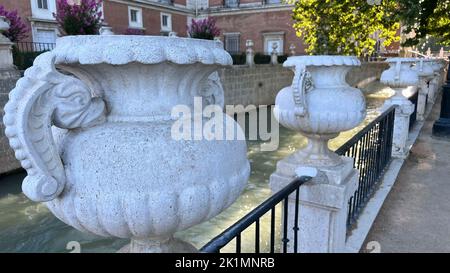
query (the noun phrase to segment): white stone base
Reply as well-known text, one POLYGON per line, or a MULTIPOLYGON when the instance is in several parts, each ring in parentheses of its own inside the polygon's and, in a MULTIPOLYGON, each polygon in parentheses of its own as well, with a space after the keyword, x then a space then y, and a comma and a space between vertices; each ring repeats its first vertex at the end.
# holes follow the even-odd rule
MULTIPOLYGON (((305 253, 314 253, 345 252, 346 225, 348 209, 348 201, 357 188, 358 182, 358 174, 357 170, 353 169, 353 158, 342 157, 343 163, 335 167, 322 167, 318 168, 318 175, 309 182, 301 186, 299 194, 298 235, 298 252, 305 253)), ((270 177, 270 185, 273 192, 280 190, 291 182, 295 177, 295 169, 299 167, 315 167, 313 166, 301 166, 296 163, 295 156, 291 155, 277 163, 277 171, 270 177)), ((288 214, 288 252, 294 252, 294 242, 295 212, 296 202, 294 194, 289 197, 288 214)))

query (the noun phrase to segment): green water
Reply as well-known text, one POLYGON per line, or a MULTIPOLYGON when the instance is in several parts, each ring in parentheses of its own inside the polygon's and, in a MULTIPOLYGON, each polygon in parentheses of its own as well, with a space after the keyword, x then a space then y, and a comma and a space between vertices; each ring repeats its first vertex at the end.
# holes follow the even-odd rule
MULTIPOLYGON (((80 243, 82 252, 115 252, 128 242, 128 240, 105 238, 80 232, 60 221, 49 212, 45 205, 28 200, 21 192, 20 186, 25 174, 21 173, 0 178, 0 252, 70 252, 66 247, 69 242, 76 241, 80 243)), ((275 169, 276 162, 306 144, 306 139, 299 134, 288 130, 280 126, 280 147, 274 152, 262 152, 259 148, 261 143, 257 141, 248 141, 248 156, 250 160, 252 169, 250 180, 246 189, 237 201, 228 209, 209 221, 185 231, 179 233, 175 236, 193 243, 197 248, 202 246, 270 196, 270 190, 268 184, 269 176, 275 169)), ((338 137, 330 142, 330 147, 335 150, 379 114, 377 110, 382 104, 385 99, 391 95, 383 86, 374 84, 371 91, 378 91, 367 96, 368 114, 366 120, 358 127, 350 131, 343 133, 338 137)), ((261 248, 266 249, 268 245, 269 228, 268 217, 263 217, 261 225, 261 248)), ((243 248, 250 251, 254 243, 252 228, 243 235, 243 248)), ((232 251, 233 246, 231 243, 224 251, 232 251)), ((276 212, 280 215, 280 211, 276 212)))

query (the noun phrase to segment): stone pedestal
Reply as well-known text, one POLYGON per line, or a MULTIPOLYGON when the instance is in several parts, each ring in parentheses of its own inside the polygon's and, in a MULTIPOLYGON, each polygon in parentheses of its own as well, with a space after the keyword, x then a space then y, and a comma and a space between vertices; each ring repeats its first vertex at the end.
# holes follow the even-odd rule
POLYGON ((439 88, 439 78, 437 77, 433 77, 429 84, 428 102, 428 103, 433 105, 435 103, 439 88))
POLYGON ((253 48, 254 44, 252 40, 247 40, 246 43, 246 65, 250 66, 250 67, 254 66, 254 52, 253 48))
POLYGON ((426 81, 423 81, 421 80, 418 92, 419 92, 418 100, 417 103, 418 103, 417 108, 417 120, 422 121, 426 118, 424 117, 427 103, 428 87, 428 85, 426 81))
POLYGON ((414 104, 412 103, 402 95, 403 88, 394 88, 396 95, 386 100, 381 110, 384 111, 390 107, 395 105, 395 115, 394 126, 393 139, 392 156, 397 158, 401 158, 403 159, 407 157, 410 151, 406 147, 406 143, 408 139, 409 132, 409 128, 410 116, 414 111, 414 104))
POLYGON ((277 48, 278 46, 275 42, 272 46, 271 59, 271 64, 276 65, 274 64, 278 64, 278 57, 277 48))
MULTIPOLYGON (((353 168, 353 158, 341 157, 343 163, 333 167, 321 167, 317 168, 318 174, 308 183, 301 186, 299 195, 298 236, 298 252, 305 253, 332 253, 345 251, 346 231, 346 225, 348 214, 348 202, 356 190, 358 185, 358 171, 353 168)), ((295 170, 299 167, 312 167, 299 164, 299 162, 293 154, 277 163, 277 171, 270 177, 270 185, 273 192, 280 190, 288 184, 295 178, 296 174, 295 170)), ((294 240, 295 214, 296 202, 295 195, 289 196, 288 213, 288 252, 294 252, 294 240)), ((297 175, 303 175, 297 172, 297 175)))

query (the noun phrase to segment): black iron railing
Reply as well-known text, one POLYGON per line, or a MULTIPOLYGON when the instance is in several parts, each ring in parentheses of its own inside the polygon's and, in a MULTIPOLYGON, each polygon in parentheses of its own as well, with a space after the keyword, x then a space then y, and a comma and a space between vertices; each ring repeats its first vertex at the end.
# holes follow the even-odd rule
POLYGON ((409 100, 414 104, 414 112, 410 115, 409 130, 411 130, 415 124, 417 120, 417 115, 418 103, 418 99, 419 93, 417 90, 410 98, 409 96, 409 100))
MULTIPOLYGON (((354 158, 354 166, 360 173, 358 187, 349 201, 347 228, 349 230, 376 189, 378 184, 391 160, 393 133, 395 113, 395 107, 392 106, 374 120, 337 150, 337 154, 354 158)), ((234 240, 236 253, 242 253, 242 235, 250 226, 255 225, 254 237, 255 241, 254 253, 260 253, 261 218, 270 212, 270 253, 275 253, 276 235, 276 207, 280 204, 282 211, 281 236, 281 252, 286 253, 288 249, 289 237, 294 241, 289 246, 289 251, 296 253, 298 249, 299 196, 300 186, 311 179, 310 177, 302 177, 295 180, 283 189, 276 193, 229 228, 212 240, 202 248, 200 252, 211 253, 217 253, 234 240), (288 199, 290 195, 295 196, 294 219, 288 219, 288 208, 288 199), (293 227, 289 230, 289 222, 293 227)))
POLYGON ((293 232, 293 250, 296 254, 298 243, 298 238, 299 192, 300 186, 310 180, 312 178, 307 176, 296 179, 287 186, 273 195, 268 199, 237 222, 222 233, 216 237, 203 247, 200 251, 206 253, 219 253, 221 249, 235 239, 236 250, 235 248, 235 253, 241 253, 241 234, 252 225, 255 224, 255 240, 254 253, 260 253, 261 250, 260 245, 260 219, 269 212, 270 214, 270 253, 275 253, 276 236, 275 232, 276 212, 276 206, 279 205, 283 206, 283 227, 281 243, 282 243, 282 252, 286 253, 288 249, 289 236, 289 232, 293 232), (288 199, 291 194, 295 195, 294 225, 292 230, 288 230, 288 199))
POLYGON ((391 160, 392 144, 395 112, 395 108, 393 105, 338 149, 336 151, 337 154, 354 158, 354 167, 360 171, 358 188, 349 201, 347 225, 348 229, 355 223, 360 213, 376 189, 378 184, 391 160))
POLYGON ((24 70, 31 66, 32 66, 34 59, 41 54, 48 51, 53 50, 56 44, 52 43, 46 43, 24 42, 17 42, 13 47, 13 53, 14 63, 18 68, 20 70, 24 70))

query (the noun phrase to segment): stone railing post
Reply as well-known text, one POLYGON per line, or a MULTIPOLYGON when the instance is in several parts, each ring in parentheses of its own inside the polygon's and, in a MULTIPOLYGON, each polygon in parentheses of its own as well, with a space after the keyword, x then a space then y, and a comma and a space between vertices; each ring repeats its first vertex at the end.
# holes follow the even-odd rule
POLYGON ((249 39, 250 40, 246 40, 246 65, 250 66, 250 67, 254 66, 254 51, 253 49, 254 43, 253 41, 249 39))
MULTIPOLYGON (((276 172, 271 175, 270 184, 272 191, 276 192, 288 184, 297 176, 305 175, 315 177, 310 181, 300 187, 298 209, 298 252, 344 252, 345 248, 348 202, 357 188, 359 173, 353 167, 353 159, 339 156, 329 150, 327 143, 341 132, 356 127, 365 117, 365 111, 366 107, 364 97, 358 89, 350 87, 345 81, 345 76, 352 67, 361 65, 356 57, 330 56, 298 56, 289 58, 283 65, 294 70, 294 79, 291 87, 286 87, 279 92, 276 99, 275 115, 282 125, 299 132, 308 138, 308 144, 304 149, 300 150, 278 162, 276 172), (324 100, 322 96, 331 96, 334 100, 324 100), (342 107, 336 107, 338 102, 342 107), (320 85, 320 89, 315 88, 320 85)), ((295 194, 288 199, 288 222, 287 226, 288 252, 294 252, 294 231, 297 226, 295 222, 296 198, 295 194)))
POLYGON ((12 50, 13 43, 6 37, 2 34, 5 31, 9 29, 9 24, 4 16, 0 16, 0 69, 3 70, 14 69, 13 61, 12 50))
POLYGON ((428 102, 432 104, 434 104, 439 93, 441 80, 441 74, 442 64, 436 59, 431 59, 432 61, 432 67, 434 71, 434 75, 432 79, 429 83, 429 93, 428 102))
POLYGON ((416 68, 419 78, 419 91, 418 89, 419 94, 417 104, 418 102, 417 109, 417 120, 422 121, 426 118, 424 116, 426 111, 427 101, 427 96, 429 92, 428 82, 433 78, 434 72, 431 66, 429 59, 421 59, 417 64, 416 68))
POLYGON ((273 65, 278 64, 278 52, 277 50, 278 46, 275 42, 274 44, 272 44, 271 61, 272 66, 273 65))
POLYGON ((419 78, 417 72, 413 70, 412 65, 418 61, 414 58, 390 58, 386 60, 389 64, 390 68, 382 73, 381 82, 391 87, 395 91, 395 95, 385 101, 381 111, 383 111, 393 105, 396 107, 395 113, 394 132, 392 152, 392 156, 398 158, 405 158, 408 156, 409 152, 406 147, 406 143, 408 139, 410 116, 414 111, 414 104, 409 101, 402 93, 406 88, 419 85, 419 78))

